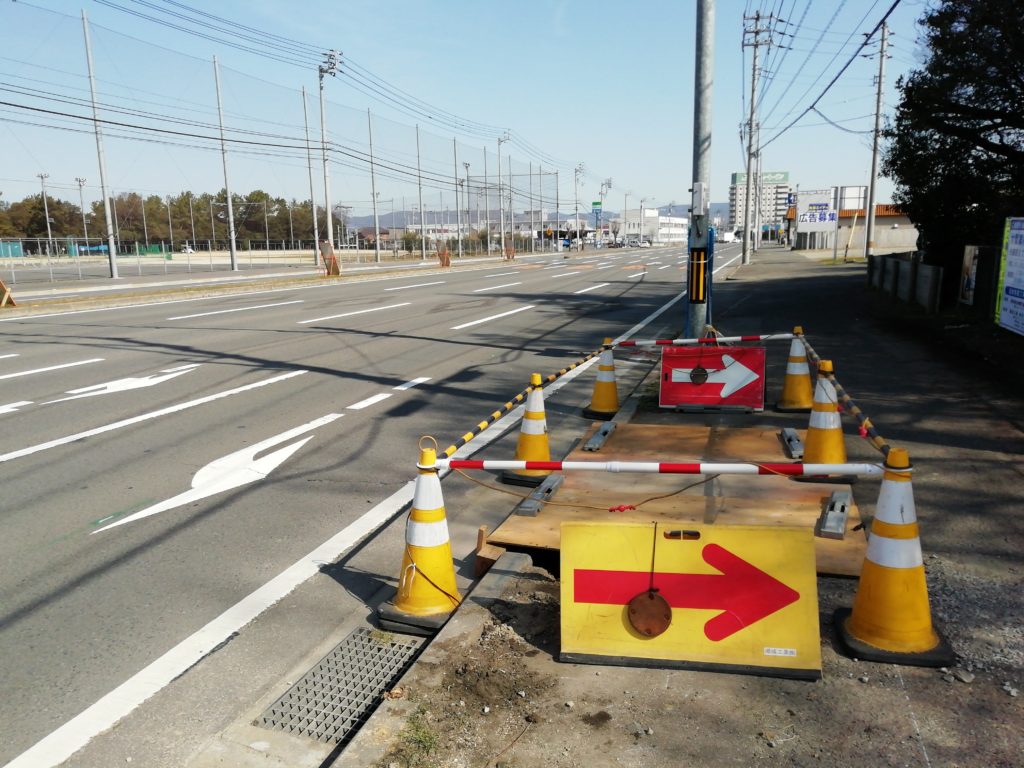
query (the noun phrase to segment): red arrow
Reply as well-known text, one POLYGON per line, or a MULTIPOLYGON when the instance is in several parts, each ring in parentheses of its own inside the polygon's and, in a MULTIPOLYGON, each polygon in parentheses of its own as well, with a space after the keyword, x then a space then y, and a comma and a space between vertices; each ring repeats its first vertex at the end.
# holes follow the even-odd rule
MULTIPOLYGON (((799 599, 799 593, 763 571, 716 544, 709 544, 702 549, 703 560, 722 574, 686 574, 654 572, 653 585, 673 608, 721 610, 719 614, 705 623, 704 632, 709 641, 720 641, 791 604, 799 599)), ((628 604, 631 599, 651 587, 652 577, 651 572, 575 569, 574 574, 574 602, 619 605, 628 604)))

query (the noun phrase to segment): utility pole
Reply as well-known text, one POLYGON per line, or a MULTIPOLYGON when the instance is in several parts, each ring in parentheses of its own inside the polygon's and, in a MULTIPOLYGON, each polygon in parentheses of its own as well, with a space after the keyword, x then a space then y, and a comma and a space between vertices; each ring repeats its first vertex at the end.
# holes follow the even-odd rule
POLYGON ((238 271, 235 223, 233 213, 233 205, 228 176, 227 152, 224 134, 224 126, 218 61, 215 55, 213 61, 214 67, 219 120, 222 158, 224 176, 228 224, 228 231, 231 271, 238 271))
POLYGON ((459 206, 459 189, 460 183, 458 171, 457 146, 457 139, 453 137, 453 151, 454 173, 455 185, 454 183, 455 205, 457 217, 457 230, 458 252, 458 257, 462 259, 463 253, 463 247, 461 209, 459 206))
POLYGON ((148 250, 149 245, 148 226, 145 203, 146 202, 144 197, 140 196, 140 202, 141 214, 144 231, 144 241, 148 250))
POLYGON ((702 337, 708 322, 707 309, 713 280, 710 256, 713 245, 709 233, 710 165, 712 130, 712 105, 715 11, 714 0, 697 0, 694 97, 693 167, 688 245, 689 256, 687 278, 688 307, 684 335, 694 337, 702 337))
POLYGON ((583 163, 579 163, 574 169, 574 187, 575 209, 575 227, 576 251, 579 252, 581 244, 580 240, 579 209, 579 201, 578 182, 579 176, 583 173, 584 167, 583 163))
POLYGON ((46 221, 47 237, 47 255, 50 255, 52 244, 52 235, 50 223, 50 218, 48 212, 48 207, 45 183, 45 179, 49 177, 49 174, 44 173, 37 174, 41 181, 43 205, 44 205, 44 216, 46 221))
POLYGON ((561 251, 560 224, 560 214, 559 210, 560 206, 560 201, 559 197, 560 193, 559 184, 559 171, 555 170, 556 188, 556 225, 555 236, 558 240, 558 244, 555 249, 557 253, 561 251))
POLYGON ((469 162, 463 161, 462 164, 465 170, 465 175, 464 200, 466 208, 466 220, 467 230, 471 232, 472 230, 470 225, 471 213, 470 207, 471 203, 470 178, 469 170, 471 166, 469 162))
POLYGON ((193 197, 191 192, 189 192, 189 206, 192 240, 191 246, 194 250, 196 247, 196 237, 194 216, 193 209, 193 197))
POLYGON ((310 142, 309 138, 308 111, 305 87, 303 85, 302 90, 302 96, 307 156, 307 165, 309 181, 311 211, 314 240, 313 244, 314 258, 314 263, 317 267, 321 266, 319 246, 319 234, 318 219, 315 202, 312 159, 310 142))
POLYGON ((514 228, 513 192, 513 178, 511 160, 511 155, 507 155, 508 181, 508 200, 509 222, 509 234, 510 248, 515 251, 514 228))
POLYGON ((76 182, 78 183, 80 195, 80 208, 82 217, 83 231, 86 248, 88 248, 88 233, 85 209, 84 206, 84 200, 83 189, 86 179, 82 177, 75 177, 76 182))
POLYGON ((744 17, 745 21, 753 21, 753 28, 743 30, 745 36, 752 35, 754 41, 749 43, 744 40, 743 47, 753 47, 750 104, 747 131, 747 148, 746 179, 744 206, 744 225, 742 245, 742 264, 746 265, 750 263, 750 231, 752 207, 751 195, 754 170, 754 161, 757 144, 757 124, 755 118, 758 72, 759 48, 763 45, 771 44, 769 40, 762 40, 762 34, 769 32, 767 28, 761 26, 762 16, 758 10, 752 17, 744 17))
POLYGON ((371 187, 375 234, 374 248, 375 254, 375 262, 379 263, 381 259, 379 243, 380 237, 380 230, 377 203, 378 194, 376 190, 375 181, 375 168, 373 152, 372 121, 370 110, 367 108, 368 124, 369 154, 371 181, 371 187))
POLYGON ((484 187, 485 209, 485 228, 486 232, 485 243, 485 253, 490 254, 490 223, 489 218, 490 214, 489 203, 489 193, 487 163, 487 151, 485 145, 483 154, 484 160, 484 187))
POLYGON ((107 194, 105 157, 96 101, 95 85, 90 34, 86 12, 82 9, 82 15, 92 108, 99 169, 101 194, 103 201, 106 231, 108 246, 108 256, 110 276, 113 280, 119 277, 116 259, 117 255, 114 228, 112 220, 111 203, 107 194))
POLYGON ((505 251, 504 224, 504 205, 502 192, 501 173, 501 159, 500 154, 501 144, 509 139, 507 132, 504 137, 498 137, 497 140, 498 190, 499 212, 500 246, 500 253, 503 258, 505 251))
POLYGON ((421 246, 421 260, 426 261, 426 246, 425 225, 422 190, 422 178, 420 148, 419 129, 417 124, 416 129, 417 165, 417 176, 419 209, 420 230, 421 246))
POLYGON ((877 173, 878 149, 880 133, 880 125, 883 97, 883 88, 888 31, 887 22, 883 21, 879 57, 879 67, 877 83, 875 120, 874 124, 871 172, 869 183, 866 217, 865 246, 865 257, 873 255, 874 244, 875 200, 877 173))
POLYGON ((167 201, 168 221, 169 225, 169 233, 170 249, 173 253, 174 248, 173 233, 172 213, 171 204, 171 196, 167 196, 167 201))
POLYGON ((328 147, 326 132, 325 103, 324 90, 324 75, 336 76, 340 52, 331 50, 324 54, 324 63, 318 66, 322 155, 325 191, 326 225, 325 229, 328 240, 333 239, 332 216, 332 206, 330 186, 328 147))
POLYGON ((531 228, 530 249, 533 253, 536 238, 535 219, 534 212, 535 204, 533 194, 533 183, 532 160, 529 165, 529 190, 528 197, 530 204, 530 218, 531 228))

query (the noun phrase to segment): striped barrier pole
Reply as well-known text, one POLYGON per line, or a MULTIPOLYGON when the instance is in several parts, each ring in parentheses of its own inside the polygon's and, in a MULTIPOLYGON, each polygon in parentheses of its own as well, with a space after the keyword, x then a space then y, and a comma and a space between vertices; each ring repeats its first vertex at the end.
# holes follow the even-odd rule
MULTIPOLYGON (((475 425, 474 429, 465 433, 451 445, 446 448, 442 453, 446 458, 450 458, 456 451, 518 405, 526 400, 529 395, 536 387, 531 386, 516 395, 499 409, 492 412, 488 418, 475 425)), ((603 347, 586 355, 574 363, 543 379, 542 385, 550 384, 586 362, 601 354, 605 347, 603 347)))
POLYGON ((694 475, 713 474, 808 476, 837 475, 879 476, 884 472, 883 466, 867 463, 810 464, 800 463, 710 463, 706 462, 692 463, 651 462, 545 461, 489 460, 460 460, 439 458, 435 465, 437 469, 468 470, 538 470, 558 472, 573 471, 599 471, 621 473, 640 473, 694 475))
POLYGON ((618 342, 613 346, 622 347, 670 346, 677 346, 728 343, 766 341, 779 340, 790 340, 797 337, 792 333, 778 333, 774 334, 710 337, 648 340, 630 340, 618 342))
MULTIPOLYGON (((862 412, 855 402, 844 389, 832 373, 828 373, 826 377, 830 380, 836 391, 838 402, 857 419, 862 435, 868 439, 871 444, 885 456, 888 456, 891 446, 878 432, 870 418, 862 412)), ((807 352, 807 356, 818 366, 822 360, 811 346, 804 336, 799 336, 807 352)))

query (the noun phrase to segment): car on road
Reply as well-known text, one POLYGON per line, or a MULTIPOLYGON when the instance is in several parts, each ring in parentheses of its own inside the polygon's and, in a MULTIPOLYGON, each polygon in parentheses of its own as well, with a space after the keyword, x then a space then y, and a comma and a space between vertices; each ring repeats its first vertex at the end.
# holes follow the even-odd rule
POLYGON ((651 243, 645 240, 640 242, 638 247, 643 248, 647 248, 651 247, 651 243))

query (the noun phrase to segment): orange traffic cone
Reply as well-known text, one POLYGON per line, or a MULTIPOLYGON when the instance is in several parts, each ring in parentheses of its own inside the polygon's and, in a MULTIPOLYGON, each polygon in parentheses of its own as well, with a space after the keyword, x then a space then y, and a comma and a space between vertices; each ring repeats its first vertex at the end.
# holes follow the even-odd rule
POLYGON ((838 397, 834 386, 828 377, 833 371, 832 361, 823 359, 819 364, 818 375, 808 429, 806 435, 803 462, 808 463, 839 464, 846 463, 847 457, 840 415, 838 408, 838 397))
MULTIPOLYGON (((542 386, 542 376, 538 373, 533 373, 530 381, 531 389, 528 395, 514 459, 524 461, 550 461, 550 450, 548 438, 542 386)), ((547 470, 505 470, 502 474, 501 481, 510 484, 529 486, 538 486, 551 472, 547 470)))
POLYGON ((780 412, 809 412, 812 408, 812 382, 807 360, 807 353, 801 338, 803 331, 802 326, 796 326, 792 332, 799 337, 792 340, 781 397, 776 406, 776 410, 780 412))
POLYGON ((871 525, 867 551, 852 609, 838 609, 834 621, 842 644, 855 658, 917 666, 941 667, 952 664, 956 658, 952 649, 936 630, 932 622, 911 482, 911 468, 907 451, 893 447, 888 454, 874 519, 871 525))
POLYGON ((411 511, 406 523, 405 542, 397 594, 393 601, 380 607, 381 626, 399 631, 418 632, 423 629, 432 630, 441 627, 462 600, 457 588, 444 504, 436 468, 436 449, 421 447, 421 451, 411 511))
POLYGON ((598 370, 591 402, 582 412, 584 417, 596 420, 609 420, 619 411, 619 402, 615 374, 614 357, 611 338, 605 338, 604 343, 605 348, 601 353, 598 363, 598 370))

